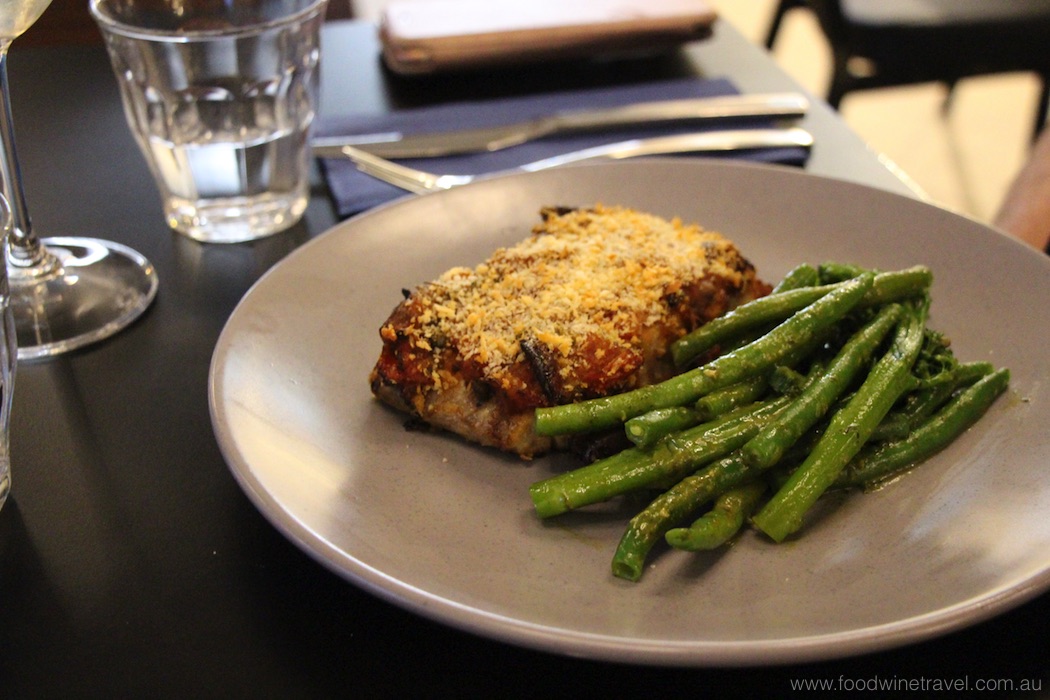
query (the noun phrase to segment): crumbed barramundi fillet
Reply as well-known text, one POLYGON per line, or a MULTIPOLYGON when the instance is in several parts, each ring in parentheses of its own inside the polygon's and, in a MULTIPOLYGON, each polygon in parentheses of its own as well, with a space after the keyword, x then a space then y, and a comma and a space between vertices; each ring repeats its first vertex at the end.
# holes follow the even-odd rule
POLYGON ((382 353, 370 376, 372 390, 378 398, 429 423, 478 443, 530 457, 556 447, 551 439, 534 434, 534 409, 615 393, 664 379, 672 373, 669 345, 688 331, 750 299, 768 293, 769 287, 756 278, 755 270, 731 242, 719 234, 633 210, 599 205, 591 209, 547 209, 529 238, 512 247, 498 250, 476 269, 455 268, 406 295, 381 328, 382 353))

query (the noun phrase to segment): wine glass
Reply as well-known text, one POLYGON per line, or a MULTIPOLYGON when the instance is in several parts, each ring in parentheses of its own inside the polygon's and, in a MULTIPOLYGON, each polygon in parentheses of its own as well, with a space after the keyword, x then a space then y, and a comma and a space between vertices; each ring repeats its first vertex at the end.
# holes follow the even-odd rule
POLYGON ((7 56, 11 43, 35 22, 52 0, 0 0, 0 175, 12 214, 12 226, 5 251, 9 278, 11 307, 16 332, 19 360, 45 358, 76 349, 111 336, 136 319, 150 304, 156 294, 158 282, 153 266, 139 253, 118 243, 85 237, 60 237, 38 238, 33 231, 27 209, 15 147, 7 75, 7 56))

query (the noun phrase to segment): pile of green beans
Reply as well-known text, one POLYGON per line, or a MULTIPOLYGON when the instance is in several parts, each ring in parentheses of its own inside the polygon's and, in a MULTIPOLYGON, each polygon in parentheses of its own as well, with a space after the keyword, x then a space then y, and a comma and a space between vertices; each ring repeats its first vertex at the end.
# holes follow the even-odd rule
POLYGON ((613 556, 612 574, 634 582, 642 576, 646 559, 658 542, 689 552, 725 546, 748 524, 774 542, 781 542, 803 529, 808 511, 829 489, 872 489, 939 452, 980 418, 1009 384, 1009 372, 985 362, 960 363, 945 337, 927 327, 932 273, 922 265, 888 273, 837 263, 817 266, 801 265, 789 272, 768 296, 747 303, 678 340, 670 350, 680 373, 666 381, 613 396, 536 410, 536 430, 540 435, 556 436, 622 429, 634 446, 593 463, 531 484, 530 495, 537 515, 546 518, 629 494, 652 494, 650 504, 630 520, 613 556), (718 356, 696 367, 697 357, 718 356))

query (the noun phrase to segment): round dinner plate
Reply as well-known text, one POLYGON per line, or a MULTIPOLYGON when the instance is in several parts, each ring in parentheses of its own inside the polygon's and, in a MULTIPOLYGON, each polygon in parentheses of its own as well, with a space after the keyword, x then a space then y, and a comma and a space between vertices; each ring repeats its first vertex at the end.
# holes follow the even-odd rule
POLYGON ((910 198, 782 167, 699 159, 655 159, 590 165, 486 180, 461 189, 399 200, 342 223, 288 256, 252 288, 229 319, 214 353, 209 386, 213 428, 231 470, 254 504, 284 535, 332 570, 377 596, 432 619, 502 641, 569 655, 635 663, 702 666, 796 662, 856 654, 924 639, 977 622, 1030 599, 1050 586, 1050 431, 1045 430, 1050 387, 1050 259, 970 219, 910 198), (769 282, 801 262, 842 261, 886 270, 925 264, 935 273, 930 326, 948 335, 961 361, 985 360, 1012 369, 1011 387, 976 426, 918 469, 875 493, 828 496, 797 538, 779 546, 748 531, 723 551, 699 554, 658 549, 637 584, 617 579, 609 573, 612 554, 632 510, 620 502, 542 522, 532 513, 528 485, 569 466, 564 456, 521 461, 440 433, 406 431, 404 418, 372 399, 367 376, 380 351, 379 327, 407 290, 451 268, 478 264, 495 249, 526 238, 545 205, 583 206, 615 203, 697 223, 730 236, 769 282))

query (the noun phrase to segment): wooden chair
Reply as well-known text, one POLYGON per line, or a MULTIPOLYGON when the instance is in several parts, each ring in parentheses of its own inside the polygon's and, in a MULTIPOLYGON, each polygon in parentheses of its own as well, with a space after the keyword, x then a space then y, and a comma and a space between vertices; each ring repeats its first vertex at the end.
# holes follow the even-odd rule
POLYGON ((772 49, 785 14, 792 9, 805 7, 814 12, 830 44, 833 56, 833 74, 826 100, 837 109, 846 93, 857 90, 929 82, 943 82, 951 89, 957 81, 967 77, 1018 71, 1034 72, 1043 83, 1035 124, 1037 134, 1046 122, 1050 87, 1050 0, 779 0, 767 37, 766 46, 772 49))

